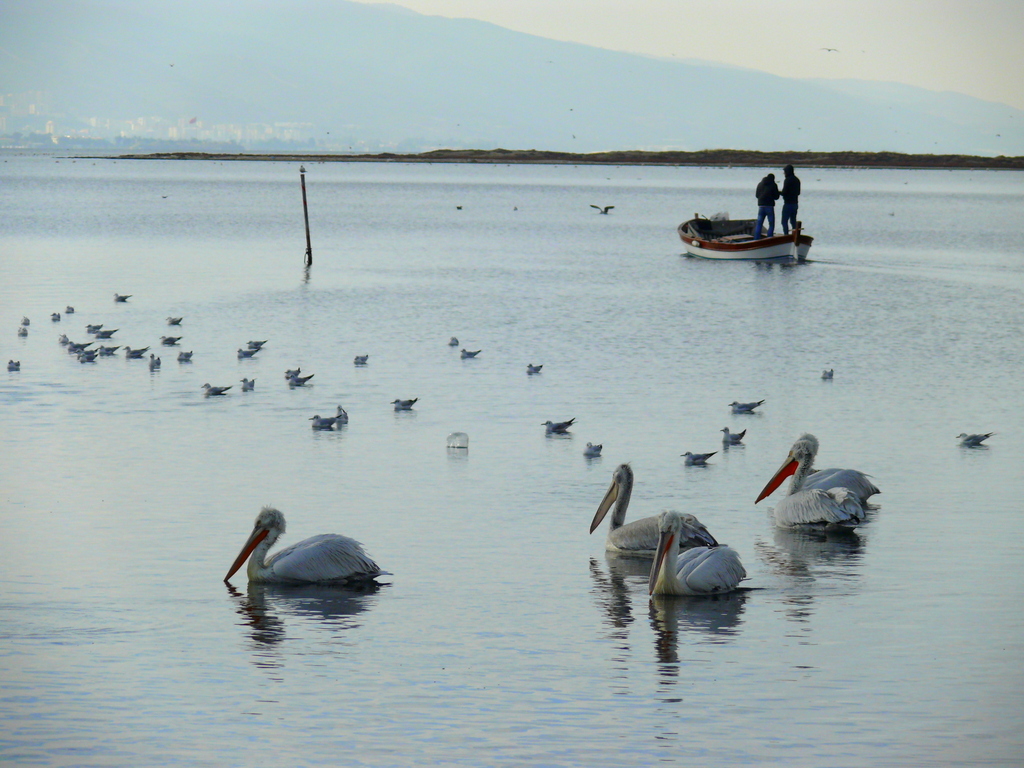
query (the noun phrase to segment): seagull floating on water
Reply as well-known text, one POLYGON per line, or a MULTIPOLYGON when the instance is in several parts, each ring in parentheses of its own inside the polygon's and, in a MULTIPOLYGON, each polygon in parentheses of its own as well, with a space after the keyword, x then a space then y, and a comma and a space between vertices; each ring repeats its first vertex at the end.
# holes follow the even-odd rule
POLYGON ((452 347, 456 347, 460 346, 460 343, 457 337, 452 336, 448 342, 448 346, 452 347))
POLYGON ((166 320, 167 324, 173 326, 180 326, 184 317, 167 317, 166 320))
POLYGON ((28 328, 23 325, 18 327, 17 335, 20 337, 26 337, 28 334, 28 328))
POLYGON ((336 421, 336 417, 320 417, 319 415, 315 415, 309 419, 312 423, 310 427, 314 430, 332 430, 336 421))
POLYGON ((315 374, 311 374, 307 376, 294 375, 287 380, 290 387, 299 387, 304 386, 307 382, 313 378, 315 374))
POLYGON ((163 336, 162 335, 161 340, 162 345, 167 346, 176 346, 183 337, 163 336))
POLYGON ((249 380, 251 379, 244 378, 241 380, 241 391, 253 391, 255 386, 255 379, 249 380))
POLYGON ((354 357, 354 364, 357 366, 362 366, 367 364, 368 359, 369 355, 358 355, 354 357))
POLYGON ((24 326, 29 326, 30 324, 30 320, 27 316, 23 316, 21 321, 21 325, 24 326))
POLYGON ((603 444, 595 445, 589 442, 583 452, 583 455, 591 458, 600 456, 603 448, 603 444))
POLYGON ((121 346, 103 346, 101 345, 98 350, 100 356, 112 356, 121 346))
POLYGON ((743 413, 753 413, 756 408, 764 403, 766 401, 764 400, 753 402, 741 403, 734 401, 729 404, 732 409, 732 413, 736 414, 743 413))
POLYGON ((300 367, 295 369, 286 369, 284 376, 286 380, 300 375, 301 371, 300 367))
POLYGON ((349 419, 349 415, 345 409, 340 405, 338 405, 336 411, 336 423, 340 425, 348 423, 349 419))
POLYGON ((51 313, 51 321, 54 322, 60 322, 61 320, 61 314, 58 312, 54 312, 56 313, 51 313))
POLYGON ((150 348, 149 346, 139 349, 132 349, 128 346, 124 346, 125 351, 126 359, 142 359, 145 352, 147 352, 150 348))
POLYGON ((65 334, 61 334, 58 338, 59 343, 63 346, 68 346, 70 342, 69 337, 65 334))
POLYGON ((75 310, 76 309, 72 306, 68 305, 65 310, 65 314, 74 314, 75 310))
POLYGON ((692 534, 683 514, 673 511, 666 511, 659 514, 658 523, 660 535, 649 580, 649 595, 702 595, 723 594, 733 591, 747 576, 737 553, 726 545, 694 547, 680 554, 680 543, 692 534))
POLYGON ((259 350, 269 341, 267 340, 257 341, 251 340, 247 342, 248 349, 259 350))
POLYGON ((122 303, 126 302, 133 295, 122 295, 115 292, 114 295, 114 299, 116 303, 118 302, 122 303))
POLYGON ((180 363, 191 363, 192 359, 193 351, 180 351, 177 357, 177 361, 180 363))
POLYGON ((392 402, 395 411, 410 410, 412 409, 414 404, 418 401, 418 398, 403 400, 398 398, 392 402))
POLYGON ((591 204, 590 207, 595 208, 601 214, 607 215, 609 211, 616 206, 612 205, 602 207, 597 205, 591 204))
POLYGON ((538 365, 528 364, 526 369, 527 375, 534 375, 540 373, 544 365, 538 365))
POLYGON ((205 383, 201 388, 205 390, 204 397, 218 396, 222 396, 233 387, 230 386, 221 387, 217 386, 212 386, 208 383, 205 383))
POLYGON ((97 339, 111 339, 112 337, 119 329, 111 329, 109 330, 98 330, 95 335, 97 339))
POLYGON ((20 371, 20 365, 21 365, 20 361, 9 360, 7 366, 8 372, 15 372, 20 371))
POLYGON ((962 433, 955 437, 961 441, 960 445, 967 447, 978 447, 982 445, 983 441, 994 435, 996 433, 974 434, 970 434, 962 433))
POLYGON ((689 451, 681 455, 685 458, 685 466, 705 466, 708 459, 717 453, 717 451, 704 454, 696 454, 689 451))
POLYGON ((259 348, 253 349, 243 349, 239 348, 237 351, 237 355, 238 359, 251 359, 260 351, 259 348))
POLYGON ((821 379, 826 380, 832 380, 834 376, 834 369, 825 369, 821 375, 821 379))
POLYGON ((462 359, 467 359, 474 358, 483 350, 470 351, 462 348, 460 353, 462 359))
POLYGON ((94 334, 98 333, 103 327, 103 324, 87 324, 85 327, 87 333, 94 334))
POLYGON ((150 355, 149 368, 151 371, 160 368, 161 364, 160 358, 151 353, 150 355))
POLYGON ((80 363, 95 363, 98 352, 97 350, 82 350, 76 355, 80 363))
POLYGON ((543 423, 546 428, 546 434, 566 434, 575 421, 575 417, 569 420, 562 422, 553 422, 549 420, 543 423))
POLYGON ((745 436, 747 430, 737 433, 730 432, 729 428, 726 427, 721 430, 723 433, 723 443, 727 445, 740 445, 744 436, 745 436))

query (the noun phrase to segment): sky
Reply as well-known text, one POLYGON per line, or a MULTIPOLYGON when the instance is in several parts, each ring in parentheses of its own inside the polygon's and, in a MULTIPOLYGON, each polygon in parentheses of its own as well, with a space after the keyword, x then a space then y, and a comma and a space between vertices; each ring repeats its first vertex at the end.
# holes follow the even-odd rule
POLYGON ((394 0, 390 3, 421 13, 456 18, 472 18, 534 35, 615 50, 679 59, 698 59, 758 70, 793 78, 846 78, 898 82, 938 91, 953 91, 1024 110, 1024 0, 394 0))

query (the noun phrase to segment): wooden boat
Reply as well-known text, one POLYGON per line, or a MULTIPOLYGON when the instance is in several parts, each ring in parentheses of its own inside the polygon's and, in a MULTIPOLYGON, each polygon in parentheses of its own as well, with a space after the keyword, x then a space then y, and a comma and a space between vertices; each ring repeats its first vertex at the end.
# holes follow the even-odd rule
POLYGON ((736 260, 786 262, 804 262, 814 239, 802 233, 801 223, 797 221, 797 227, 788 234, 778 234, 772 237, 753 238, 756 219, 709 219, 696 214, 694 218, 679 225, 677 230, 688 255, 700 258, 718 260, 736 260))

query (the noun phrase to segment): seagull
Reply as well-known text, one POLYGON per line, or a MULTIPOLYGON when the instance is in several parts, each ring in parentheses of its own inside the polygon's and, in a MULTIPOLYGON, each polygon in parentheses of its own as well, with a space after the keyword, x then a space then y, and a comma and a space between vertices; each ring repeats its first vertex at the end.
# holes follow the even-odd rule
POLYGON ((20 361, 9 360, 7 367, 8 372, 16 372, 20 371, 20 361))
POLYGON ((208 383, 205 383, 201 388, 205 390, 204 396, 207 397, 224 395, 228 390, 232 388, 231 386, 222 387, 212 386, 208 383))
POLYGON ((255 350, 260 350, 266 344, 268 340, 257 341, 249 340, 247 344, 248 349, 255 350))
POLYGON ((93 363, 95 362, 98 351, 94 350, 81 350, 77 356, 80 363, 93 363))
POLYGON ((335 419, 337 424, 339 425, 348 423, 349 419, 349 416, 346 410, 340 405, 337 406, 335 419))
POLYGON ((418 397, 413 399, 405 400, 397 399, 392 402, 395 411, 407 410, 411 410, 413 406, 418 400, 418 397))
POLYGON ((254 357, 260 350, 258 349, 244 349, 239 348, 237 351, 237 355, 238 359, 249 359, 254 357))
POLYGON ((448 342, 448 346, 452 347, 456 347, 460 346, 460 343, 457 337, 452 336, 448 342))
POLYGON ((59 312, 54 312, 56 313, 51 313, 51 321, 56 322, 60 322, 61 318, 61 316, 59 312))
POLYGON ((574 424, 575 418, 573 418, 567 421, 555 423, 549 420, 543 423, 546 428, 546 434, 567 434, 570 427, 574 424))
POLYGON ((101 345, 98 350, 100 356, 112 356, 121 346, 103 346, 101 345))
POLYGON ((191 363, 192 359, 193 351, 180 351, 177 357, 177 361, 180 363, 191 363))
POLYGON ((588 458, 599 457, 603 448, 603 444, 595 445, 589 442, 583 452, 583 455, 588 458))
POLYGON ((320 417, 319 415, 315 415, 309 419, 312 423, 310 427, 314 430, 332 430, 336 421, 336 417, 320 417))
POLYGON ((839 52, 839 49, 828 47, 822 47, 824 48, 820 48, 820 50, 827 52, 839 52))
POLYGON ((112 337, 119 329, 111 329, 107 330, 100 330, 95 333, 97 339, 111 339, 112 337))
POLYGON ((689 452, 682 454, 685 459, 685 466, 705 466, 708 459, 717 453, 718 451, 704 454, 696 454, 689 452))
POLYGON ((65 314, 74 314, 75 310, 74 306, 67 305, 65 310, 65 314))
POLYGON ((960 445, 967 447, 978 447, 982 445, 982 442, 996 433, 974 434, 970 434, 962 433, 955 437, 961 440, 960 445))
POLYGON ((311 374, 307 376, 301 376, 297 375, 293 376, 288 379, 288 383, 290 387, 300 387, 305 385, 316 374, 311 374))
POLYGON ((96 342, 81 343, 77 343, 69 341, 67 345, 67 350, 68 354, 77 354, 96 342))
POLYGON ((298 376, 301 372, 300 367, 295 369, 286 369, 285 374, 285 380, 290 379, 298 376))
POLYGON ((609 211, 616 206, 611 205, 603 207, 591 204, 590 207, 595 208, 601 214, 607 215, 609 211))
POLYGON ((241 391, 253 391, 255 386, 255 379, 250 380, 244 377, 241 381, 241 391))
POLYGON ((365 355, 359 355, 355 356, 354 361, 355 366, 362 366, 367 364, 369 354, 365 355))
POLYGON ((183 317, 167 317, 166 320, 167 324, 171 326, 180 326, 183 319, 183 317))
POLYGON ((528 364, 526 371, 528 375, 540 374, 543 365, 538 365, 528 364))
POLYGON ((30 320, 27 316, 23 316, 21 321, 21 325, 24 326, 29 326, 30 324, 30 320))
POLYGON ((823 371, 821 375, 821 379, 826 380, 832 380, 834 375, 834 369, 828 369, 823 371))
POLYGON ((737 433, 730 432, 729 428, 726 427, 721 430, 723 433, 723 444, 728 445, 740 445, 744 436, 745 436, 747 430, 737 433))
POLYGON ((114 297, 115 303, 122 303, 126 302, 133 295, 120 295, 115 292, 114 297))
POLYGON ((20 337, 26 337, 28 334, 28 328, 22 325, 18 327, 17 335, 20 337))
POLYGON ((98 333, 103 327, 103 324, 87 324, 86 329, 87 333, 94 334, 98 333))
POLYGON ((166 346, 176 346, 182 337, 162 336, 161 339, 161 343, 166 346))
POLYGON ((144 348, 134 350, 127 346, 125 346, 125 351, 126 359, 142 359, 144 355, 150 348, 148 346, 144 348))
POLYGON ((63 346, 68 346, 70 343, 70 341, 66 334, 61 334, 58 338, 59 343, 63 346))
POLYGON ((755 402, 741 403, 734 401, 729 404, 732 409, 732 413, 736 414, 745 413, 753 413, 756 408, 765 402, 765 400, 761 400, 755 402))
POLYGON ((151 371, 161 367, 161 362, 160 358, 151 353, 150 355, 149 368, 151 371))
POLYGON ((469 359, 474 358, 483 350, 469 351, 463 348, 461 351, 461 359, 469 359))

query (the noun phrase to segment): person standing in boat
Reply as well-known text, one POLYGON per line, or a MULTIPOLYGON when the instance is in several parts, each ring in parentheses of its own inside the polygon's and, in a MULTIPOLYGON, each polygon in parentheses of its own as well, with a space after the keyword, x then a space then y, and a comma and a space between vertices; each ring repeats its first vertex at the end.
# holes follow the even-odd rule
POLYGON ((783 203, 781 211, 783 229, 785 234, 789 234, 791 226, 794 230, 797 226, 798 199, 802 188, 799 178, 795 176, 792 164, 784 166, 784 180, 781 192, 783 203))
POLYGON ((768 227, 767 236, 771 238, 774 234, 775 218, 774 207, 775 201, 781 196, 773 173, 769 173, 760 181, 755 192, 758 203, 758 213, 754 235, 755 239, 761 239, 762 224, 767 218, 768 227))

